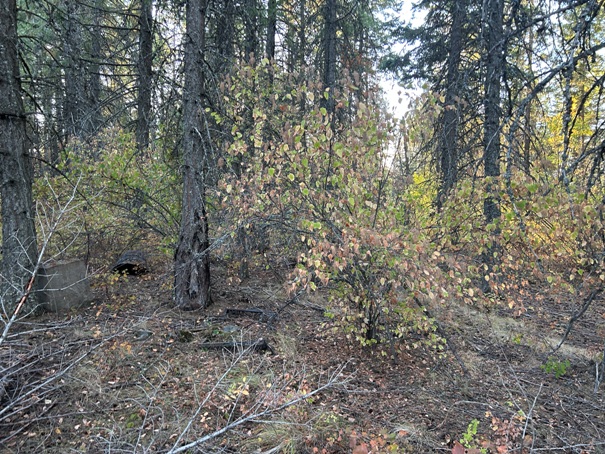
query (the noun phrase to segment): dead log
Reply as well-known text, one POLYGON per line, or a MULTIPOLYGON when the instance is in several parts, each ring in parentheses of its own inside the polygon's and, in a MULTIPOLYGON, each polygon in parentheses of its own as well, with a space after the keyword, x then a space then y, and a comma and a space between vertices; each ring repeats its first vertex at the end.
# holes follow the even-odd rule
POLYGON ((248 350, 260 352, 263 352, 268 350, 274 353, 273 348, 268 344, 264 338, 261 338, 255 341, 242 341, 220 342, 210 342, 202 343, 201 346, 202 348, 211 349, 225 349, 231 351, 248 350))
POLYGON ((227 308, 225 314, 227 316, 235 317, 238 316, 250 316, 255 317, 263 321, 270 321, 277 317, 277 313, 273 311, 266 311, 261 309, 255 308, 249 309, 231 308, 227 308))
POLYGON ((123 253, 113 266, 112 268, 112 272, 116 272, 120 274, 135 275, 140 275, 145 274, 149 271, 146 256, 142 251, 132 250, 123 253))

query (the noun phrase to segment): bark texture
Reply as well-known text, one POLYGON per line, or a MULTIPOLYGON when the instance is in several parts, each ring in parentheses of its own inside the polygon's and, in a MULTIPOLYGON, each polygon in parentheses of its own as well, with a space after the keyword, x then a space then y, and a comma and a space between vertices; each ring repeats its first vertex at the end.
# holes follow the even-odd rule
MULTIPOLYGON (((484 107, 485 111, 484 124, 484 171, 487 178, 496 179, 500 176, 501 128, 501 83, 504 67, 504 43, 503 22, 504 0, 486 0, 485 5, 486 26, 485 91, 484 107)), ((497 189, 497 184, 488 183, 487 188, 488 194, 485 199, 483 209, 486 224, 491 224, 499 219, 501 214, 499 199, 496 193, 497 189)), ((498 246, 494 243, 484 255, 483 262, 491 266, 494 260, 494 254, 498 246)), ((496 228, 495 233, 499 233, 496 228)))
POLYGON ((32 199, 32 166, 28 152, 26 132, 26 122, 20 85, 17 53, 16 0, 5 0, 0 6, 0 183, 2 234, 2 276, 0 280, 0 298, 5 310, 12 310, 31 275, 37 256, 37 250, 32 199))
POLYGON ((101 2, 97 0, 90 6, 73 0, 64 0, 62 4, 65 16, 64 45, 64 78, 65 96, 63 110, 63 120, 65 127, 65 135, 69 138, 85 139, 98 132, 102 122, 102 116, 100 110, 100 95, 101 87, 100 72, 102 28, 100 18, 101 2), (88 29, 84 26, 89 20, 93 25, 88 29), (87 42, 91 50, 87 51, 87 42))
POLYGON ((337 60, 336 49, 337 27, 336 4, 336 0, 326 0, 324 7, 324 44, 323 42, 324 62, 323 81, 324 89, 329 89, 329 95, 328 99, 324 99, 324 106, 329 113, 333 113, 335 104, 334 91, 336 80, 336 64, 337 60))
POLYGON ((257 0, 244 0, 243 16, 245 40, 244 45, 244 59, 253 65, 254 59, 258 57, 259 41, 259 6, 257 0))
POLYGON ((439 156, 441 181, 437 204, 440 209, 444 200, 457 181, 459 154, 458 134, 460 119, 460 113, 457 99, 460 95, 461 86, 460 75, 461 53, 462 55, 464 33, 463 29, 466 12, 466 0, 457 0, 452 3, 452 21, 449 50, 447 62, 447 68, 445 94, 445 109, 443 115, 443 124, 439 138, 439 156))
POLYGON ((150 127, 152 80, 153 50, 153 31, 152 0, 140 0, 139 31, 138 79, 137 108, 136 142, 139 153, 143 152, 148 148, 150 139, 150 127))
MULTIPOLYGON (((503 54, 503 0, 487 0, 486 5, 487 10, 486 31, 485 95, 484 106, 485 111, 484 126, 484 165, 486 177, 500 177, 500 159, 501 143, 500 136, 501 132, 500 125, 502 113, 500 92, 504 61, 503 54)), ((485 199, 484 210, 485 217, 488 224, 500 217, 500 210, 498 202, 493 195, 485 199)))
POLYGON ((204 84, 204 55, 207 0, 188 0, 186 10, 185 63, 185 78, 183 94, 183 184, 182 213, 179 243, 175 255, 175 296, 177 307, 186 310, 193 310, 207 307, 211 304, 210 283, 210 262, 207 249, 209 245, 208 224, 205 203, 205 189, 207 169, 207 143, 205 139, 205 124, 203 98, 204 84))
POLYGON ((277 27, 277 0, 268 0, 267 13, 267 34, 265 50, 266 57, 270 60, 273 60, 275 57, 276 35, 277 27))

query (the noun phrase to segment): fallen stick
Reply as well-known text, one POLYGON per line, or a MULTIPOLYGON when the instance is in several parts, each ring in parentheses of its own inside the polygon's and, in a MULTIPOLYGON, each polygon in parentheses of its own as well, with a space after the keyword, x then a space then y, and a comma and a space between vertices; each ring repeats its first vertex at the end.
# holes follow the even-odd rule
POLYGON ((211 349, 226 349, 232 351, 240 350, 240 349, 244 350, 248 349, 258 351, 265 351, 270 350, 273 354, 274 352, 273 348, 269 346, 265 339, 262 338, 255 341, 242 341, 220 342, 209 342, 200 344, 202 348, 211 349))

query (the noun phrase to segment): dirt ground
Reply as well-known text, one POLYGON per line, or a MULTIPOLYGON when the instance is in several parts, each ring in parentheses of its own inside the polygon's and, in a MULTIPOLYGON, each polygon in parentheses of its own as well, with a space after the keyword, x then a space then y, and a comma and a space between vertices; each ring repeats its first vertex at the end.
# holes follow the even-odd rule
POLYGON ((565 344, 552 354, 577 306, 556 306, 547 298, 525 303, 528 311, 516 317, 508 310, 462 307, 445 301, 435 314, 448 342, 447 355, 437 356, 426 348, 411 349, 408 342, 364 349, 345 337, 324 314, 321 294, 288 299, 273 272, 259 273, 238 285, 230 285, 220 267, 215 270, 213 286, 214 305, 206 312, 182 312, 172 308, 170 264, 155 263, 150 274, 107 279, 95 283, 95 305, 65 316, 45 314, 17 327, 28 333, 19 337, 13 355, 22 355, 22 363, 35 362, 36 368, 23 372, 20 384, 13 384, 12 394, 30 393, 0 421, 1 453, 126 452, 324 453, 443 452, 534 452, 605 453, 605 382, 595 391, 597 365, 602 359, 605 330, 605 302, 601 294, 574 326, 565 344), (236 342, 251 348, 235 347, 235 351, 207 345, 236 342), (211 433, 209 442, 187 448, 182 447, 211 433), (223 435, 216 431, 242 420, 223 435), (267 349, 258 348, 260 338, 266 342, 267 349), (258 312, 226 311, 256 308, 258 312), (460 440, 469 449, 455 448, 460 440), (304 396, 295 406, 287 404, 304 396), (44 383, 59 373, 59 379, 44 383))

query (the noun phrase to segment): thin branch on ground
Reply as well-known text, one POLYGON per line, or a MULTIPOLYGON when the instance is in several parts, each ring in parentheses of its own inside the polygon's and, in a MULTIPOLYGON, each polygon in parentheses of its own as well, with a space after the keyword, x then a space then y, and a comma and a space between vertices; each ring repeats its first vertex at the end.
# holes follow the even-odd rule
POLYGON ((580 319, 590 306, 593 301, 597 295, 604 291, 604 287, 600 287, 593 290, 585 301, 580 310, 573 315, 570 319, 568 323, 564 334, 561 340, 557 346, 553 349, 551 353, 554 353, 560 349, 560 348, 566 340, 572 329, 573 325, 576 321, 580 319))
MULTIPOLYGON (((349 381, 350 377, 342 378, 342 373, 346 366, 346 364, 339 367, 329 375, 324 383, 319 385, 313 390, 300 395, 296 396, 281 404, 275 405, 276 392, 269 392, 269 389, 259 397, 253 407, 254 411, 249 412, 221 428, 211 433, 197 439, 192 442, 179 446, 177 442, 167 454, 175 454, 183 452, 206 443, 246 423, 268 423, 264 418, 280 412, 331 388, 343 385, 349 381)), ((202 406, 201 404, 198 409, 179 438, 178 442, 183 439, 185 434, 190 428, 192 423, 201 410, 202 406)), ((218 386, 217 382, 205 399, 204 402, 208 400, 210 394, 216 390, 218 386)), ((223 380, 227 372, 218 380, 223 380)))

